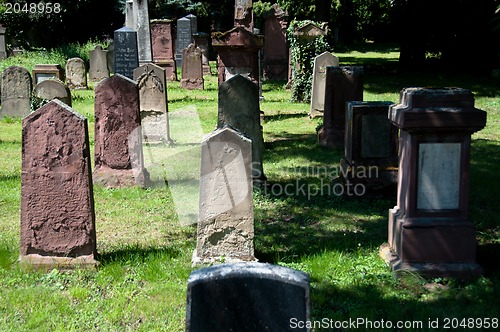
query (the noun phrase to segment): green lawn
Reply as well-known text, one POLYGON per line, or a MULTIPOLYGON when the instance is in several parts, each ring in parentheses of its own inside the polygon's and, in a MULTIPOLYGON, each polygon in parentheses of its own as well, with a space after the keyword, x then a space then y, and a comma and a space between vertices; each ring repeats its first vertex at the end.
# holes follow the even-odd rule
MULTIPOLYGON (((156 186, 145 190, 136 188, 116 189, 94 188, 98 258, 101 264, 97 271, 49 272, 23 272, 16 263, 19 253, 19 227, 21 152, 21 120, 0 119, 0 331, 38 330, 43 331, 184 331, 187 278, 192 270, 191 257, 196 241, 196 227, 185 222, 182 213, 191 208, 188 203, 196 194, 182 181, 196 176, 197 145, 202 136, 215 128, 217 120, 217 78, 207 77, 204 91, 181 90, 177 81, 168 84, 169 106, 172 122, 172 138, 178 143, 171 149, 151 148, 144 153, 156 186)), ((387 210, 395 205, 395 197, 383 199, 347 198, 323 195, 313 196, 255 192, 255 251, 260 261, 283 265, 307 272, 311 279, 312 319, 319 320, 325 318, 341 321, 362 318, 373 321, 423 322, 425 331, 429 321, 439 319, 441 326, 446 318, 500 318, 500 234, 498 198, 500 194, 500 97, 499 84, 485 75, 433 72, 403 73, 397 69, 398 49, 337 53, 342 64, 365 64, 365 100, 383 100, 398 102, 400 89, 409 86, 457 86, 470 89, 476 94, 476 107, 488 111, 488 123, 485 129, 473 135, 471 169, 470 216, 478 231, 478 260, 486 269, 486 276, 467 282, 444 278, 428 280, 409 273, 396 278, 378 255, 379 246, 387 240, 387 210)), ((290 102, 290 92, 285 90, 283 83, 264 83, 261 109, 265 112, 264 133, 264 170, 270 183, 316 185, 328 180, 342 158, 341 153, 320 147, 316 144, 316 129, 322 119, 308 119, 309 104, 290 102)), ((73 92, 73 108, 89 119, 90 138, 93 143, 93 90, 73 92)))

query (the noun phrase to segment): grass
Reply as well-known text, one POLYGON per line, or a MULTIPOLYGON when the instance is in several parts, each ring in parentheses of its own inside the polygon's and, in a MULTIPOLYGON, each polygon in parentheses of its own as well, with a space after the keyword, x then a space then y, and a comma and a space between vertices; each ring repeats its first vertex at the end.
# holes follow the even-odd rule
MULTIPOLYGON (((214 129, 217 121, 217 77, 207 77, 204 91, 181 90, 178 82, 168 83, 172 136, 177 143, 174 149, 152 148, 145 153, 146 162, 157 185, 146 190, 134 188, 116 189, 94 188, 99 269, 95 271, 49 272, 23 272, 16 263, 19 252, 19 223, 21 156, 21 121, 16 119, 0 119, 0 331, 34 330, 69 331, 184 331, 185 308, 187 279, 191 271, 191 256, 196 240, 195 227, 184 222, 175 207, 197 195, 189 190, 189 179, 195 176, 198 151, 195 146, 203 135, 214 129), (167 186, 163 180, 165 167, 169 181, 167 186)), ((363 64, 365 68, 365 100, 384 100, 398 102, 400 90, 407 86, 458 86, 471 89, 476 94, 476 107, 488 111, 488 123, 485 129, 473 135, 471 168, 470 217, 478 231, 478 260, 486 269, 485 276, 469 282, 445 278, 427 280, 410 273, 396 279, 378 256, 378 248, 387 238, 387 211, 395 205, 395 197, 383 199, 353 199, 322 195, 309 197, 305 194, 288 195, 278 192, 255 192, 255 251, 260 261, 283 265, 307 272, 311 279, 312 319, 319 320, 325 318, 341 321, 364 318, 374 321, 427 321, 439 319, 442 325, 445 318, 499 318, 500 298, 500 271, 498 267, 500 243, 499 207, 500 123, 500 93, 498 83, 486 76, 440 72, 401 73, 396 66, 397 49, 385 48, 373 51, 363 49, 338 54, 342 64, 363 64)), ((308 119, 309 104, 289 102, 290 93, 283 88, 284 82, 266 82, 263 87, 265 101, 260 105, 266 116, 263 125, 265 143, 264 170, 271 184, 316 185, 327 180, 338 164, 342 154, 317 146, 315 132, 322 119, 308 119)), ((93 142, 93 86, 88 91, 73 91, 73 108, 89 119, 90 138, 93 142)), ((40 58, 32 57, 31 62, 56 61, 49 53, 40 58)))

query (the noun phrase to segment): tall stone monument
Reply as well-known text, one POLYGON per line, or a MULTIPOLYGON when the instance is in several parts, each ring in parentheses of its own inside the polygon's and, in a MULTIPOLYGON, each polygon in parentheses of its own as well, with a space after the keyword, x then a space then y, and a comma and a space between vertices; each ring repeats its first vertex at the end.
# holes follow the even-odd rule
POLYGON ((2 73, 1 78, 1 100, 0 117, 6 116, 13 117, 25 117, 30 113, 31 95, 33 87, 32 82, 32 78, 28 70, 22 67, 16 66, 7 67, 2 73))
POLYGON ((115 75, 100 82, 95 88, 95 157, 94 182, 107 187, 113 187, 134 186, 147 187, 149 183, 149 174, 144 166, 142 147, 142 140, 139 97, 139 92, 137 83, 119 74, 115 75))
POLYGON ((177 35, 176 46, 175 61, 177 66, 180 67, 182 66, 182 54, 183 50, 191 44, 193 40, 192 36, 193 32, 192 19, 186 17, 177 20, 177 35))
POLYGON ((254 227, 252 183, 252 141, 230 127, 219 128, 203 138, 202 149, 200 185, 199 216, 197 231, 197 244, 193 256, 193 265, 218 262, 247 261, 254 261, 254 227))
POLYGON ((400 103, 390 107, 388 114, 390 122, 400 129, 399 165, 397 205, 389 211, 388 245, 382 247, 381 253, 393 270, 407 270, 433 277, 469 277, 478 275, 483 271, 476 261, 476 229, 469 219, 468 208, 469 174, 471 134, 482 129, 486 124, 486 112, 474 108, 474 97, 471 91, 459 88, 407 88, 401 91, 400 103))
POLYGON ((119 29, 114 32, 115 54, 115 68, 114 73, 122 75, 130 79, 133 79, 133 70, 139 66, 138 50, 137 39, 137 32, 127 27, 122 27, 124 28, 119 29))
POLYGON ((93 267, 98 264, 94 259, 96 252, 95 218, 90 157, 90 149, 87 120, 64 103, 54 100, 23 119, 21 194, 20 263, 37 268, 49 268, 93 267))
POLYGON ((137 35, 138 56, 139 64, 140 65, 153 62, 152 54, 151 39, 150 24, 149 20, 148 1, 146 0, 133 0, 132 11, 134 27, 135 28, 131 28, 136 31, 137 35))
POLYGON ((235 0, 234 24, 235 27, 243 27, 249 31, 253 32, 254 27, 253 8, 253 0, 235 0))
POLYGON ((263 71, 263 79, 268 80, 286 80, 288 72, 289 52, 287 42, 288 13, 284 11, 276 4, 274 4, 271 10, 264 15, 264 33, 265 41, 263 51, 262 67, 263 71))

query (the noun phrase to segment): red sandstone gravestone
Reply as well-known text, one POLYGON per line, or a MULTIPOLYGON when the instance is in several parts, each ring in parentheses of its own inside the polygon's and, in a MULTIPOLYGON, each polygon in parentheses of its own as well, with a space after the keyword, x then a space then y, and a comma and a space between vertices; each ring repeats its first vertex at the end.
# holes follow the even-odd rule
POLYGON ((161 67, 166 69, 166 76, 169 81, 177 81, 177 77, 174 53, 174 47, 175 33, 172 20, 152 20, 150 25, 151 33, 152 45, 153 63, 161 67))
POLYGON ((183 49, 182 54, 182 72, 181 87, 187 89, 204 89, 203 69, 202 64, 202 50, 193 43, 187 47, 183 49))
POLYGON ((139 95, 137 83, 119 74, 115 75, 100 82, 95 88, 95 159, 94 182, 109 187, 136 186, 147 187, 149 180, 149 173, 145 170, 143 161, 139 95))
POLYGON ((98 263, 93 259, 96 252, 96 241, 93 193, 90 166, 90 150, 87 123, 86 119, 58 100, 54 100, 23 119, 23 141, 21 188, 21 197, 20 258, 21 263, 41 267, 50 267, 93 266, 98 263))
POLYGON ((274 4, 269 12, 265 14, 264 27, 265 44, 263 50, 263 78, 271 80, 286 80, 288 72, 288 59, 289 53, 287 43, 286 31, 288 26, 287 18, 288 16, 287 12, 282 10, 277 4, 274 4))

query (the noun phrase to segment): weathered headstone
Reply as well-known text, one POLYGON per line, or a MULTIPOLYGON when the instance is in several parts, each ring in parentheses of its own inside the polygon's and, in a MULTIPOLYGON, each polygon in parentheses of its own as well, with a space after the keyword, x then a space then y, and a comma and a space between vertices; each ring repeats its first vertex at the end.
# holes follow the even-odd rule
POLYGON ((90 149, 87 120, 60 101, 54 100, 23 119, 21 194, 20 261, 24 264, 44 268, 95 267, 96 243, 94 206, 90 160, 90 149))
POLYGON ((188 18, 191 22, 191 35, 196 34, 198 32, 197 27, 197 18, 196 16, 192 14, 189 14, 184 17, 188 18))
POLYGON ((319 145, 335 149, 344 150, 344 146, 346 103, 350 101, 363 101, 363 67, 353 66, 344 66, 338 67, 332 66, 327 68, 325 87, 325 98, 323 120, 323 125, 318 132, 318 141, 319 145))
POLYGON ((218 122, 217 127, 221 128, 226 125, 230 126, 241 132, 252 140, 252 155, 253 163, 252 172, 254 181, 264 181, 266 178, 264 174, 262 162, 263 140, 262 128, 260 122, 260 114, 258 88, 254 83, 240 75, 233 77, 219 86, 218 101, 218 122))
POLYGON ((137 37, 137 32, 133 30, 126 27, 122 27, 124 28, 119 29, 114 32, 114 39, 115 47, 114 51, 115 57, 115 67, 114 73, 122 75, 130 79, 134 78, 133 77, 133 70, 139 66, 138 52, 137 37))
POLYGON ((160 143, 164 142, 170 145, 174 143, 170 137, 168 113, 168 105, 166 79, 166 70, 154 64, 147 64, 139 67, 134 70, 134 79, 138 84, 139 90, 140 108, 142 132, 144 142, 149 143, 160 143))
POLYGON ((309 276, 303 272, 280 266, 262 263, 239 263, 235 264, 226 264, 209 267, 193 271, 188 279, 186 315, 186 332, 225 331, 253 332, 258 331, 311 331, 304 325, 311 321, 310 314, 310 286, 309 276))
POLYGON ((397 183, 398 151, 398 131, 396 127, 390 124, 387 118, 387 114, 392 102, 354 102, 347 102, 347 110, 345 144, 345 154, 340 163, 341 170, 340 174, 341 180, 357 190, 356 193, 371 196, 394 195, 397 183))
POLYGON ((159 66, 166 69, 166 76, 169 81, 177 81, 177 76, 174 52, 174 33, 172 25, 174 21, 170 20, 152 20, 150 26, 151 30, 152 46, 153 62, 159 66))
POLYGON ((254 27, 253 12, 253 0, 235 0, 234 24, 235 28, 241 26, 249 31, 253 31, 254 27))
POLYGON ((202 50, 193 43, 183 50, 182 71, 181 87, 187 89, 204 89, 203 69, 202 64, 202 50))
POLYGON ((182 66, 182 55, 183 49, 189 46, 192 42, 192 20, 186 17, 182 18, 177 20, 177 36, 176 47, 175 62, 178 67, 182 66))
POLYGON ((149 22, 148 0, 133 0, 133 7, 132 14, 134 18, 134 23, 135 27, 131 29, 136 31, 138 52, 139 65, 148 63, 152 63, 152 58, 151 38, 149 22))
POLYGON ((480 274, 482 269, 476 262, 476 229, 469 219, 468 210, 469 174, 471 134, 486 126, 486 112, 474 108, 474 97, 471 91, 459 88, 406 88, 401 93, 400 103, 390 107, 388 114, 390 122, 400 129, 399 165, 397 206, 389 211, 389 245, 381 248, 381 252, 393 270, 409 270, 431 277, 471 277, 480 274))
POLYGON ((81 58, 72 58, 67 61, 66 66, 66 83, 69 89, 87 89, 87 73, 85 63, 81 58))
POLYGON ((6 28, 4 27, 0 24, 0 59, 4 59, 7 58, 7 53, 6 49, 5 36, 6 28))
POLYGON ((71 107, 72 101, 71 92, 69 88, 61 81, 57 79, 48 79, 40 82, 35 86, 33 93, 34 98, 37 98, 43 100, 52 100, 57 99, 71 107))
POLYGON ((95 159, 94 182, 108 187, 137 186, 146 187, 149 182, 149 174, 144 167, 142 148, 142 140, 140 114, 139 93, 137 83, 119 74, 115 74, 99 83, 95 88, 95 159))
POLYGON ((32 71, 33 84, 36 85, 44 80, 51 79, 58 79, 64 82, 64 74, 63 70, 59 64, 37 64, 32 71))
POLYGON ((287 30, 288 24, 287 20, 288 16, 287 12, 282 10, 277 4, 274 4, 269 12, 264 15, 264 33, 265 41, 263 51, 262 67, 263 71, 263 78, 270 80, 287 80, 289 51, 287 45, 287 30))
POLYGON ((209 63, 209 49, 210 35, 207 33, 194 33, 193 36, 194 44, 201 49, 202 55, 202 60, 203 74, 211 74, 211 71, 209 63))
POLYGON ((254 226, 252 186, 252 141, 237 131, 229 127, 225 127, 216 130, 203 138, 201 157, 200 193, 199 206, 199 218, 197 230, 197 244, 193 256, 193 265, 217 262, 248 261, 254 261, 254 226))
POLYGON ((258 86, 260 81, 259 68, 259 51, 264 45, 264 41, 263 36, 254 34, 243 27, 240 26, 223 33, 212 33, 212 44, 218 55, 217 63, 218 69, 218 81, 219 85, 231 77, 238 74, 247 77, 258 86))
POLYGON ((30 101, 32 90, 32 78, 28 70, 22 67, 16 66, 7 67, 2 73, 1 84, 1 102, 0 117, 6 116, 13 117, 24 117, 30 113, 30 101))
POLYGON ((98 82, 105 78, 109 77, 110 73, 108 66, 107 51, 103 49, 99 44, 93 50, 89 52, 89 80, 93 82, 98 82))
POLYGON ((107 51, 106 55, 107 61, 107 65, 109 73, 114 73, 114 41, 110 41, 110 42, 106 50, 107 51))
POLYGON ((326 67, 331 66, 339 66, 339 58, 329 52, 325 52, 314 58, 313 73, 312 84, 311 99, 309 116, 312 118, 319 115, 323 115, 324 110, 325 94, 326 72, 326 67))

